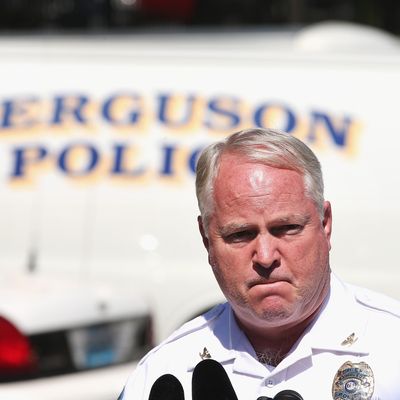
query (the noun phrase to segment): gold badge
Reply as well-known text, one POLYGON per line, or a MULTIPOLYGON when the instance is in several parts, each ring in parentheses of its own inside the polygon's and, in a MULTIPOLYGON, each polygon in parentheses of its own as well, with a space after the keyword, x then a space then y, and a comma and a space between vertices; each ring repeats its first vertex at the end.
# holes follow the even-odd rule
POLYGON ((340 367, 335 376, 332 387, 332 396, 334 400, 346 399, 347 400, 371 400, 374 389, 374 378, 372 370, 366 362, 354 363, 347 361, 340 367))

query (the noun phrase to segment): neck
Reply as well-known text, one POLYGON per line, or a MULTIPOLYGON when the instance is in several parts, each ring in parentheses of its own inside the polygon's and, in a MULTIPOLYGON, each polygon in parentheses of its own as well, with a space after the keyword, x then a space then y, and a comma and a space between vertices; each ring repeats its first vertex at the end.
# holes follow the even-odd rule
POLYGON ((285 358, 287 353, 284 352, 279 350, 275 351, 268 350, 264 352, 262 352, 255 350, 255 351, 257 358, 260 363, 275 367, 285 358))
POLYGON ((244 331, 253 347, 260 362, 266 363, 273 366, 278 365, 290 351, 293 346, 299 339, 308 325, 310 321, 304 321, 304 324, 298 325, 289 329, 282 329, 264 330, 263 332, 251 331, 244 329, 244 331))

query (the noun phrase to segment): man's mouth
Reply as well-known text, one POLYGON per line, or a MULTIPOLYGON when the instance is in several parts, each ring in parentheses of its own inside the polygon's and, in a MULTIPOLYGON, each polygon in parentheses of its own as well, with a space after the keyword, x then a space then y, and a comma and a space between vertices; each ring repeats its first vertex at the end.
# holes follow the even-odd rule
POLYGON ((255 286, 260 286, 265 285, 265 286, 277 284, 282 283, 288 283, 289 281, 288 279, 281 277, 283 278, 278 278, 260 279, 252 280, 248 282, 247 286, 250 288, 254 287, 255 286))

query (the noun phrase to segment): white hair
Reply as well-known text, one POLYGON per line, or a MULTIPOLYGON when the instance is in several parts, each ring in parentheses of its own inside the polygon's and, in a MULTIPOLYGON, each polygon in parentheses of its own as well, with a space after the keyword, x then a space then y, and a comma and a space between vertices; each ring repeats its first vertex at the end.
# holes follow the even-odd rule
POLYGON ((314 201, 322 218, 323 216, 324 188, 321 167, 317 158, 310 148, 301 141, 287 133, 278 130, 268 129, 247 129, 235 133, 221 141, 211 144, 203 150, 198 160, 196 171, 196 192, 199 208, 206 228, 209 218, 213 212, 214 200, 213 192, 215 179, 218 173, 221 158, 223 154, 235 154, 243 156, 251 162, 264 164, 273 167, 297 171, 303 176, 306 194, 314 201))

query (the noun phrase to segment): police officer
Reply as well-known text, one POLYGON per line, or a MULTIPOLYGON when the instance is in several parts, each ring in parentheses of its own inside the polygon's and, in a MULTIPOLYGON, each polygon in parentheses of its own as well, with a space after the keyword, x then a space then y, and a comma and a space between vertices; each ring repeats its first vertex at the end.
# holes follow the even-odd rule
POLYGON ((122 398, 126 400, 147 400, 153 383, 161 374, 170 373, 177 377, 183 386, 186 399, 191 399, 191 381, 193 370, 202 359, 211 358, 221 363, 227 373, 239 400, 257 399, 262 396, 272 398, 282 390, 294 390, 306 400, 337 399, 400 400, 400 360, 397 342, 400 336, 399 303, 382 295, 343 283, 330 271, 329 258, 332 218, 330 202, 324 200, 321 167, 314 154, 304 143, 290 135, 275 130, 252 129, 238 132, 222 141, 211 145, 203 151, 197 166, 196 191, 201 214, 198 218, 199 227, 211 267, 228 302, 187 323, 142 359, 127 383, 122 398))

